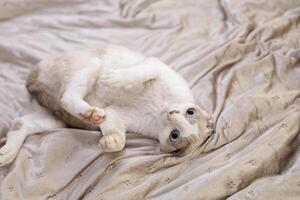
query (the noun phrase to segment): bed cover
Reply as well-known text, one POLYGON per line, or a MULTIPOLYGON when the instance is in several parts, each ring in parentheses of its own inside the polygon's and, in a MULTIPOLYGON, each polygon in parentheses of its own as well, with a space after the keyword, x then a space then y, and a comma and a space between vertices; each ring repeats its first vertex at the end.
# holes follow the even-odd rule
POLYGON ((78 130, 69 128, 50 130, 28 138, 13 164, 0 168, 0 199, 7 200, 25 199, 30 200, 52 199, 123 200, 157 199, 162 200, 174 199, 199 200, 222 199, 273 199, 300 199, 300 152, 299 148, 300 112, 300 1, 294 0, 196 0, 175 1, 171 0, 121 0, 117 1, 101 0, 1 0, 0 6, 0 135, 3 139, 13 119, 19 116, 32 112, 32 100, 23 85, 29 72, 38 61, 52 54, 58 54, 67 50, 89 46, 95 46, 107 43, 122 44, 148 55, 155 55, 180 73, 188 82, 191 87, 199 105, 213 115, 216 129, 215 134, 204 144, 196 148, 185 156, 179 157, 159 153, 159 145, 157 141, 129 132, 125 151, 105 154, 96 146, 100 135, 94 131, 78 130))

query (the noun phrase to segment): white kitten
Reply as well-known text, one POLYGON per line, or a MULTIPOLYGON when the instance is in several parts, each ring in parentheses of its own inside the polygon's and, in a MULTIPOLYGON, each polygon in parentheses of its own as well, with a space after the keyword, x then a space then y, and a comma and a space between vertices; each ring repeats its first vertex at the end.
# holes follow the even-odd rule
MULTIPOLYGON (((131 132, 138 133, 158 139, 163 152, 170 152, 187 147, 189 142, 187 138, 193 135, 200 134, 203 141, 209 136, 207 124, 208 118, 207 114, 195 105, 193 96, 186 82, 173 70, 156 58, 152 57, 147 57, 121 46, 109 45, 100 48, 69 52, 61 56, 49 58, 40 62, 37 67, 31 74, 27 82, 27 87, 30 93, 37 98, 40 103, 69 126, 91 129, 100 128, 103 135, 99 143, 105 152, 113 152, 122 150, 125 145, 125 132, 131 132)), ((26 136, 51 128, 64 127, 64 123, 50 115, 47 111, 41 109, 37 113, 17 119, 14 124, 13 129, 8 133, 6 145, 0 149, 0 166, 9 163, 14 159, 26 136)))

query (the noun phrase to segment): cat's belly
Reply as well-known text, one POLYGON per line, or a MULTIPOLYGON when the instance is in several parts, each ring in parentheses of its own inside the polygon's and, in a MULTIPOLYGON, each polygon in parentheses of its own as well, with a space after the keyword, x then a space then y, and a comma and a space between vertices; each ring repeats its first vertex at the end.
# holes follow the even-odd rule
POLYGON ((111 86, 102 86, 98 85, 100 86, 94 89, 98 92, 89 94, 85 99, 90 105, 95 106, 101 107, 105 110, 109 108, 109 110, 113 109, 117 114, 118 112, 118 117, 122 120, 126 127, 128 132, 142 133, 155 138, 155 134, 151 133, 153 132, 148 129, 152 129, 156 119, 161 114, 164 107, 164 102, 165 100, 160 97, 162 96, 156 95, 160 93, 158 92, 154 93, 153 89, 147 89, 135 93, 131 91, 131 92, 118 88, 114 88, 111 86), (155 96, 152 94, 156 94, 155 96))
POLYGON ((147 98, 149 97, 151 92, 149 90, 139 91, 127 91, 123 89, 119 88, 116 88, 112 86, 99 84, 95 89, 94 87, 94 91, 88 95, 85 99, 86 101, 92 105, 102 107, 102 108, 113 105, 115 106, 126 107, 134 107, 144 103, 148 103, 155 104, 154 100, 151 99, 153 98, 147 98))

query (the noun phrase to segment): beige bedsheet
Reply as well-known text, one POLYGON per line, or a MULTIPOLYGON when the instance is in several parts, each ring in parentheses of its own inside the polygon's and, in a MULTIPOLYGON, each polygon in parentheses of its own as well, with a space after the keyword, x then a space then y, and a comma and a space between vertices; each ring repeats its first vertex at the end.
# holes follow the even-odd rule
POLYGON ((19 199, 38 200, 44 199, 127 200, 155 199, 164 200, 172 199, 199 200, 222 199, 238 200, 243 199, 289 199, 300 199, 300 151, 299 147, 300 117, 300 0, 178 0, 121 0, 117 1, 103 0, 1 0, 0 8, 0 137, 4 137, 13 119, 21 115, 32 112, 32 101, 23 86, 30 69, 41 59, 71 49, 87 46, 96 46, 107 42, 125 45, 149 55, 157 56, 183 75, 191 86, 199 104, 215 117, 216 132, 206 143, 183 157, 177 157, 159 152, 158 141, 129 133, 125 151, 118 153, 105 154, 96 146, 99 136, 98 132, 70 129, 51 130, 28 138, 14 163, 6 167, 0 168, 0 200, 15 200, 19 199))

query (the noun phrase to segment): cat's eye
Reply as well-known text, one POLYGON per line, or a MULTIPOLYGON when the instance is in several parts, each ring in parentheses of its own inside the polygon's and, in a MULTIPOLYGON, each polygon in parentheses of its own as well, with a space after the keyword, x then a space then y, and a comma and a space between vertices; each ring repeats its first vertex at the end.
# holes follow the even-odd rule
POLYGON ((173 130, 172 130, 169 136, 169 138, 170 142, 175 143, 180 139, 180 131, 176 129, 175 129, 173 130))
POLYGON ((189 116, 195 116, 196 114, 196 109, 194 108, 189 108, 188 110, 187 108, 186 115, 189 116))

